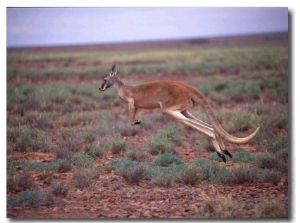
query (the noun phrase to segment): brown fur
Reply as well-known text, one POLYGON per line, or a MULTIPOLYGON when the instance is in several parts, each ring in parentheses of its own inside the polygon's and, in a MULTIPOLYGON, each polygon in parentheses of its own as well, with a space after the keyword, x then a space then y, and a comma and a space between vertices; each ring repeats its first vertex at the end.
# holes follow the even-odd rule
POLYGON ((193 87, 184 83, 175 81, 160 81, 150 82, 134 86, 125 85, 116 77, 117 70, 116 65, 114 65, 109 75, 105 78, 103 83, 99 89, 104 90, 112 86, 116 89, 120 98, 128 103, 129 109, 129 121, 131 125, 140 124, 140 121, 134 119, 137 109, 153 109, 160 108, 163 115, 165 115, 169 119, 193 128, 209 136, 219 156, 226 162, 225 154, 231 157, 231 154, 225 148, 223 141, 223 139, 229 142, 239 144, 246 143, 253 139, 259 130, 259 126, 254 132, 248 136, 243 138, 238 138, 229 134, 224 130, 215 117, 208 101, 203 94, 193 87), (211 123, 211 125, 196 118, 187 110, 193 107, 196 102, 203 105, 208 118, 211 123))

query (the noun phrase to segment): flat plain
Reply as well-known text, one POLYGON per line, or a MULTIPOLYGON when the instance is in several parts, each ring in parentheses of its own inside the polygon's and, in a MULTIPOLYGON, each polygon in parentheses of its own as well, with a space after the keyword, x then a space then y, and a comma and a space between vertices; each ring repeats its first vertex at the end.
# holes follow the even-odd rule
MULTIPOLYGON (((7 218, 13 218, 201 218, 288 218, 291 199, 289 188, 290 157, 289 114, 289 46, 287 33, 246 36, 98 45, 64 46, 21 48, 7 48, 7 218), (215 115, 225 129, 233 135, 241 137, 250 134, 257 126, 261 127, 259 134, 250 143, 242 145, 225 144, 234 157, 223 163, 214 150, 208 137, 191 129, 168 120, 157 110, 138 110, 137 117, 142 124, 134 127, 129 125, 127 104, 119 99, 114 89, 109 89, 104 92, 97 90, 103 78, 107 75, 114 62, 119 66, 118 76, 125 83, 133 85, 155 80, 176 80, 192 85, 206 95, 213 108, 215 115)), ((207 122, 203 109, 200 105, 190 111, 198 118, 207 122)))

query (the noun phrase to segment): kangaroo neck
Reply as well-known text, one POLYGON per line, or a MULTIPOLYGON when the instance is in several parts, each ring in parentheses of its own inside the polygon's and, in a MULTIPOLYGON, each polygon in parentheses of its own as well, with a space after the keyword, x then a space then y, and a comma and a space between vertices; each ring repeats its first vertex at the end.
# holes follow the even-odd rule
POLYGON ((116 77, 115 76, 115 80, 113 84, 114 87, 118 92, 124 84, 123 83, 123 82, 116 77))

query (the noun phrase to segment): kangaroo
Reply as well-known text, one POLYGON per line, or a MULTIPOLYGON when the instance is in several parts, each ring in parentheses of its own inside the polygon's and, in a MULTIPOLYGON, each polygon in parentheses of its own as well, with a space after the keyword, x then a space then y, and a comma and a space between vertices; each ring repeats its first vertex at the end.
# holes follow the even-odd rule
POLYGON ((260 127, 257 127, 253 133, 243 138, 239 138, 231 135, 222 127, 216 118, 208 101, 202 93, 193 87, 184 83, 170 80, 149 82, 135 86, 130 86, 123 83, 117 76, 117 67, 115 63, 111 69, 108 76, 104 78, 103 82, 99 88, 99 90, 104 91, 112 86, 115 88, 120 98, 129 104, 129 122, 132 126, 142 123, 134 118, 138 109, 153 109, 160 108, 163 115, 170 120, 183 124, 205 134, 210 137, 214 148, 223 161, 226 162, 225 154, 232 158, 231 154, 225 147, 223 140, 236 144, 243 144, 247 143, 253 139, 259 131, 260 127), (206 123, 193 116, 188 110, 193 107, 195 103, 203 105, 207 116, 211 124, 206 123))

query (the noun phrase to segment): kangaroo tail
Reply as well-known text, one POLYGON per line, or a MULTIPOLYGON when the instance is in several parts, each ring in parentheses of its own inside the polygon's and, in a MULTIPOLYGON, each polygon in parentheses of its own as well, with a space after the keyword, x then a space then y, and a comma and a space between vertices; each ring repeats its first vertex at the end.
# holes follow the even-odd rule
POLYGON ((206 114, 212 125, 217 134, 227 141, 231 143, 238 144, 243 144, 247 143, 253 139, 259 131, 260 127, 257 127, 255 131, 248 136, 242 138, 236 137, 230 134, 225 130, 223 128, 220 124, 216 118, 208 101, 205 97, 201 92, 197 91, 197 93, 193 98, 193 100, 200 104, 203 104, 205 109, 206 114))

